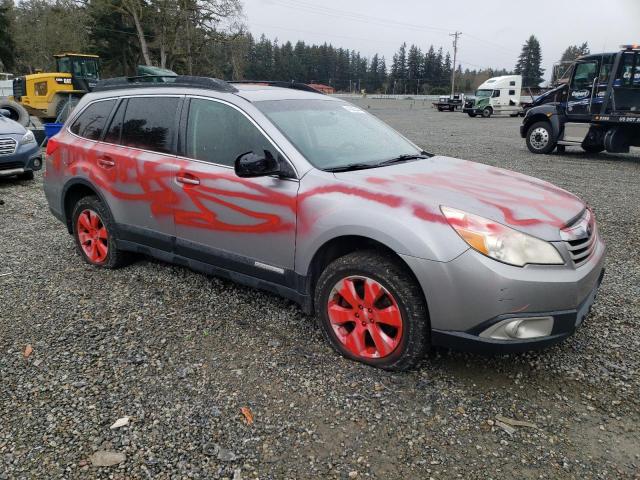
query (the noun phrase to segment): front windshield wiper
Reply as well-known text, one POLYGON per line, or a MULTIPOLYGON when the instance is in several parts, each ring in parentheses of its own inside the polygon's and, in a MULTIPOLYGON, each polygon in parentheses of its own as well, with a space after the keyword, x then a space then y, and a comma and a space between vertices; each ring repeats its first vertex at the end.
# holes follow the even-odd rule
POLYGON ((421 154, 404 154, 381 162, 375 165, 378 166, 385 166, 393 164, 398 163, 414 160, 430 158, 432 156, 423 151, 421 154))
POLYGON ((333 167, 325 168, 322 170, 329 172, 343 172, 348 171, 365 169, 374 168, 378 166, 378 164, 366 163, 350 163, 350 164, 333 167))

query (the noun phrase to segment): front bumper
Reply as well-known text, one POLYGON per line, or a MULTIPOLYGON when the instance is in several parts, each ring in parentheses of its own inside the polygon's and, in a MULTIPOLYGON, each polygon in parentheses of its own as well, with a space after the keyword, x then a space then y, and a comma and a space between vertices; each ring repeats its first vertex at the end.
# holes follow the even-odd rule
POLYGON ((567 263, 562 266, 529 265, 521 268, 500 263, 473 250, 468 250, 450 262, 438 262, 403 256, 422 287, 428 305, 433 344, 470 350, 487 350, 495 352, 519 351, 542 347, 559 341, 571 335, 582 322, 594 299, 603 276, 605 245, 598 236, 596 247, 589 260, 579 267, 574 267, 567 257, 567 251, 562 251, 561 241, 557 245, 567 263), (532 317, 551 317, 554 325, 549 332, 534 338, 512 338, 500 340, 485 336, 488 328, 507 319, 518 319, 532 317))
POLYGON ((602 269, 596 285, 586 298, 580 303, 576 309, 567 311, 540 312, 533 314, 512 314, 502 315, 481 324, 467 332, 461 332, 441 330, 432 330, 431 337, 432 345, 473 352, 501 354, 522 352, 532 350, 541 349, 557 343, 572 335, 583 322, 589 313, 597 295, 602 280, 604 276, 604 269, 602 269), (546 336, 527 339, 509 340, 503 340, 481 337, 480 334, 496 324, 509 319, 534 318, 537 317, 553 317, 553 329, 550 334, 546 336))
POLYGON ((472 113, 478 115, 482 114, 483 109, 481 109, 473 107, 467 107, 463 108, 463 110, 464 113, 472 113))
POLYGON ((42 169, 42 156, 40 148, 37 144, 31 144, 33 145, 20 146, 14 154, 0 156, 0 177, 4 177, 8 176, 17 175, 30 171, 36 171, 42 169))

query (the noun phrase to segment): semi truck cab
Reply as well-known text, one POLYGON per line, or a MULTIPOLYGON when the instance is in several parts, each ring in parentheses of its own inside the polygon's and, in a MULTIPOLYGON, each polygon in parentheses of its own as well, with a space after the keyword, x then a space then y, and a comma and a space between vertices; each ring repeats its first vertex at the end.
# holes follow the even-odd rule
POLYGON ((505 114, 516 115, 520 113, 521 109, 520 100, 521 102, 522 78, 520 75, 511 75, 491 78, 481 84, 475 93, 475 97, 466 101, 463 111, 472 117, 479 115, 487 118, 494 114, 505 114))

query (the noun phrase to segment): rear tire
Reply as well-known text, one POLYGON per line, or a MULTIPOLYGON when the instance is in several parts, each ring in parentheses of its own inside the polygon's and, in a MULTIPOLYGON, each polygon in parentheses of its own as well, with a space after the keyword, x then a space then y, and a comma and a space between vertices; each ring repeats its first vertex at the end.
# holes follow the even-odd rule
POLYGON ((556 139, 554 138, 552 128, 550 123, 546 121, 541 121, 535 123, 528 128, 526 139, 527 148, 533 153, 540 154, 548 154, 556 147, 557 143, 556 139))
POLYGON ((14 101, 6 99, 2 99, 0 102, 0 109, 7 109, 10 113, 10 118, 25 127, 29 126, 30 118, 28 111, 20 104, 14 101))
POLYGON ((80 199, 74 207, 72 217, 73 234, 76 244, 77 251, 86 262, 94 266, 110 269, 118 268, 128 263, 130 259, 130 253, 118 249, 114 232, 116 231, 115 224, 107 207, 95 196, 88 196, 80 199))
POLYGON ((396 371, 407 370, 415 366, 426 353, 428 346, 430 327, 427 308, 421 288, 400 261, 375 250, 367 250, 351 253, 337 259, 327 266, 318 279, 314 298, 317 320, 325 338, 335 350, 347 358, 379 368, 396 371))
POLYGON ((603 145, 582 144, 581 146, 582 148, 585 152, 594 154, 603 152, 605 149, 604 145, 603 145))

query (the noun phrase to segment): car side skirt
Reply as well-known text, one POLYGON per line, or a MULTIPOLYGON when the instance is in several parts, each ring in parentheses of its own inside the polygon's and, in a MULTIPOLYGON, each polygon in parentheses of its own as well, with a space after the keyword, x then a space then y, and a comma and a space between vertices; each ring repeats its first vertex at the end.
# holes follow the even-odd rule
POLYGON ((117 234, 117 244, 120 249, 150 256, 162 261, 187 267, 206 274, 231 280, 240 284, 274 293, 298 303, 306 313, 311 313, 312 309, 311 297, 308 291, 307 278, 289 269, 265 269, 260 262, 193 242, 138 227, 119 224, 117 234))

